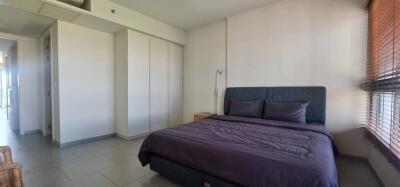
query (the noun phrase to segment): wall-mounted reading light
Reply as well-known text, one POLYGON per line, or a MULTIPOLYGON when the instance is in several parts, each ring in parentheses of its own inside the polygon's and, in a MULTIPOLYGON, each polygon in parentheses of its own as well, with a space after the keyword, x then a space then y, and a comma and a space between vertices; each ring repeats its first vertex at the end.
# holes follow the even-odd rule
POLYGON ((215 98, 214 102, 216 103, 214 103, 215 109, 214 107, 215 113, 218 113, 218 104, 219 88, 219 81, 220 77, 223 72, 223 70, 222 69, 218 69, 216 72, 215 88, 215 98))

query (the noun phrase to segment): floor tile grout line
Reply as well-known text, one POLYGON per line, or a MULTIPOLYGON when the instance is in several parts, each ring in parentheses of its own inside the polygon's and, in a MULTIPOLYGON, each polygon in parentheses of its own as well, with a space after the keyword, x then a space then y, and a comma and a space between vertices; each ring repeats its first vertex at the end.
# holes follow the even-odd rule
MULTIPOLYGON (((55 182, 54 186, 55 185, 60 185, 70 181, 72 180, 67 177, 69 176, 67 176, 61 171, 62 170, 56 167, 55 167, 51 169, 55 169, 58 170, 63 177, 66 177, 64 178, 68 180, 61 182, 55 182)), ((22 178, 25 184, 30 180, 28 179, 35 179, 32 177, 36 175, 35 174, 39 176, 43 175, 44 174, 43 170, 40 174, 36 174, 36 173, 30 176, 26 177, 24 177, 22 178)))
POLYGON ((131 182, 124 185, 122 186, 125 186, 131 184, 132 184, 139 181, 140 180, 145 179, 143 178, 149 177, 147 176, 151 174, 149 172, 148 174, 144 174, 146 175, 140 177, 133 181, 131 181, 131 182))
POLYGON ((113 184, 118 187, 123 187, 119 185, 113 182, 113 181, 100 171, 98 171, 100 174, 101 175, 106 179, 113 184))
MULTIPOLYGON (((71 178, 67 176, 71 181, 67 181, 69 182, 72 182, 77 181, 84 178, 88 176, 96 173, 100 173, 100 171, 98 170, 97 170, 84 174, 83 175, 71 178)), ((67 183, 66 181, 65 183, 67 183)))
POLYGON ((85 160, 83 158, 73 151, 70 152, 82 160, 85 160))
MULTIPOLYGON (((75 154, 73 155, 75 155, 82 159, 83 160, 87 159, 89 158, 85 158, 81 156, 77 153, 73 151, 70 151, 75 154)), ((100 155, 94 155, 93 157, 106 154, 112 151, 113 150, 111 150, 104 152, 98 154, 100 155)), ((118 149, 120 148, 111 147, 114 149, 118 149)))
POLYGON ((71 181, 73 180, 60 168, 62 167, 59 167, 59 169, 62 173, 64 175, 71 181))

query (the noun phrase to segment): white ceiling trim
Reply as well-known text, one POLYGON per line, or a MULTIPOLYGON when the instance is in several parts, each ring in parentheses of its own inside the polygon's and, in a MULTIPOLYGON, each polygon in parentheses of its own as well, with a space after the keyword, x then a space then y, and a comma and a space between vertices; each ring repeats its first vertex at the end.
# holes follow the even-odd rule
POLYGON ((267 4, 278 0, 111 0, 113 1, 143 14, 169 24, 186 31, 197 27, 203 25, 222 20, 226 17, 235 14, 251 9, 263 6, 267 4))

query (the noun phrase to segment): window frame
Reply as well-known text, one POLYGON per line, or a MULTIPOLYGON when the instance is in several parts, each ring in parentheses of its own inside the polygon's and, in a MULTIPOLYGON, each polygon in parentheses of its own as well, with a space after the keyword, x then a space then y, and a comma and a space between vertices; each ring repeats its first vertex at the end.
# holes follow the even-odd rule
POLYGON ((367 131, 366 136, 389 160, 400 172, 400 80, 400 3, 395 0, 371 0, 369 3, 369 14, 370 18, 369 35, 369 59, 367 73, 367 78, 361 86, 368 92, 367 118, 366 116, 367 131))

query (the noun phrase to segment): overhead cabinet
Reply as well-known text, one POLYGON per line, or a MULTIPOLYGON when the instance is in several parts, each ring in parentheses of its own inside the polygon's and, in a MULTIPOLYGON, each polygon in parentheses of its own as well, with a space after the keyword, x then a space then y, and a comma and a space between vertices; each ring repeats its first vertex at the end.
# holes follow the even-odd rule
POLYGON ((130 138, 142 135, 169 127, 175 126, 182 123, 182 47, 178 45, 140 33, 130 30, 126 30, 115 35, 115 83, 116 109, 116 130, 118 135, 125 138, 130 138))

